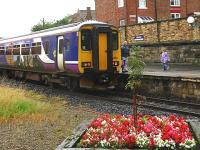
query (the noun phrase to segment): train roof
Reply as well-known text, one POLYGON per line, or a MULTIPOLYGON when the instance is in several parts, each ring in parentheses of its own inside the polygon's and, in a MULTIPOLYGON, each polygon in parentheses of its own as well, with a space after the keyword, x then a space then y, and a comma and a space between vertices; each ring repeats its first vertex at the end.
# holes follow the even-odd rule
POLYGON ((101 22, 90 20, 91 21, 80 22, 66 25, 52 28, 39 31, 30 33, 30 34, 23 35, 9 38, 2 39, 0 40, 0 44, 12 42, 17 41, 29 39, 42 37, 47 36, 54 35, 58 35, 62 33, 69 32, 75 32, 79 30, 82 26, 92 24, 94 25, 95 24, 109 25, 110 26, 109 24, 102 22, 101 22))

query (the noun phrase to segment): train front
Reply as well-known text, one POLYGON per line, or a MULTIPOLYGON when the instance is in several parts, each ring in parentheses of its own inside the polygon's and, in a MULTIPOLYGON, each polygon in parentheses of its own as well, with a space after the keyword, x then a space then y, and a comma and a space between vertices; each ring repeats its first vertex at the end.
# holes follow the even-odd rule
POLYGON ((86 24, 81 27, 79 31, 79 46, 78 50, 79 66, 79 70, 83 75, 80 81, 80 86, 85 87, 108 87, 114 85, 116 79, 121 69, 121 57, 120 40, 120 36, 118 31, 115 27, 105 24, 86 24))

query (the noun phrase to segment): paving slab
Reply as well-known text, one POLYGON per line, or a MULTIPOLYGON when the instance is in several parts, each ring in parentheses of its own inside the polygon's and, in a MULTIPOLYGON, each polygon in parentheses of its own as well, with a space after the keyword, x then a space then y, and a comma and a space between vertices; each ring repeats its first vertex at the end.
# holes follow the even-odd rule
POLYGON ((146 66, 144 71, 144 75, 159 76, 170 77, 174 77, 191 78, 195 78, 199 80, 200 80, 200 66, 184 65, 172 65, 169 70, 165 71, 162 70, 162 66, 158 64, 154 65, 148 65, 146 66))

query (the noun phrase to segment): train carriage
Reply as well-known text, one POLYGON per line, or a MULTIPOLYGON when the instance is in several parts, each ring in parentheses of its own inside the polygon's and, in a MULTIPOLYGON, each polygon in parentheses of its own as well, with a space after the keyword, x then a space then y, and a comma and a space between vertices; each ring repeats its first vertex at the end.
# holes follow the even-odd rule
POLYGON ((79 87, 79 85, 84 86, 106 85, 106 86, 110 85, 117 76, 121 69, 121 53, 119 44, 120 42, 120 38, 119 33, 115 27, 102 22, 92 21, 85 21, 87 22, 76 23, 54 28, 32 33, 30 34, 11 38, 0 40, 0 71, 5 74, 19 78, 34 79, 42 81, 46 83, 51 82, 61 82, 71 89, 79 87))

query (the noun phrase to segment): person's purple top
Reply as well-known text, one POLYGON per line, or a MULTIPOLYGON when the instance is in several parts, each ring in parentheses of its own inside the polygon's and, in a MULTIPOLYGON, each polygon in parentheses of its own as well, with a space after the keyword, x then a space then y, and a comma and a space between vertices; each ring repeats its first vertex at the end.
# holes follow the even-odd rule
POLYGON ((161 55, 161 57, 160 61, 163 63, 168 63, 166 62, 170 61, 170 59, 167 52, 163 52, 161 55))

